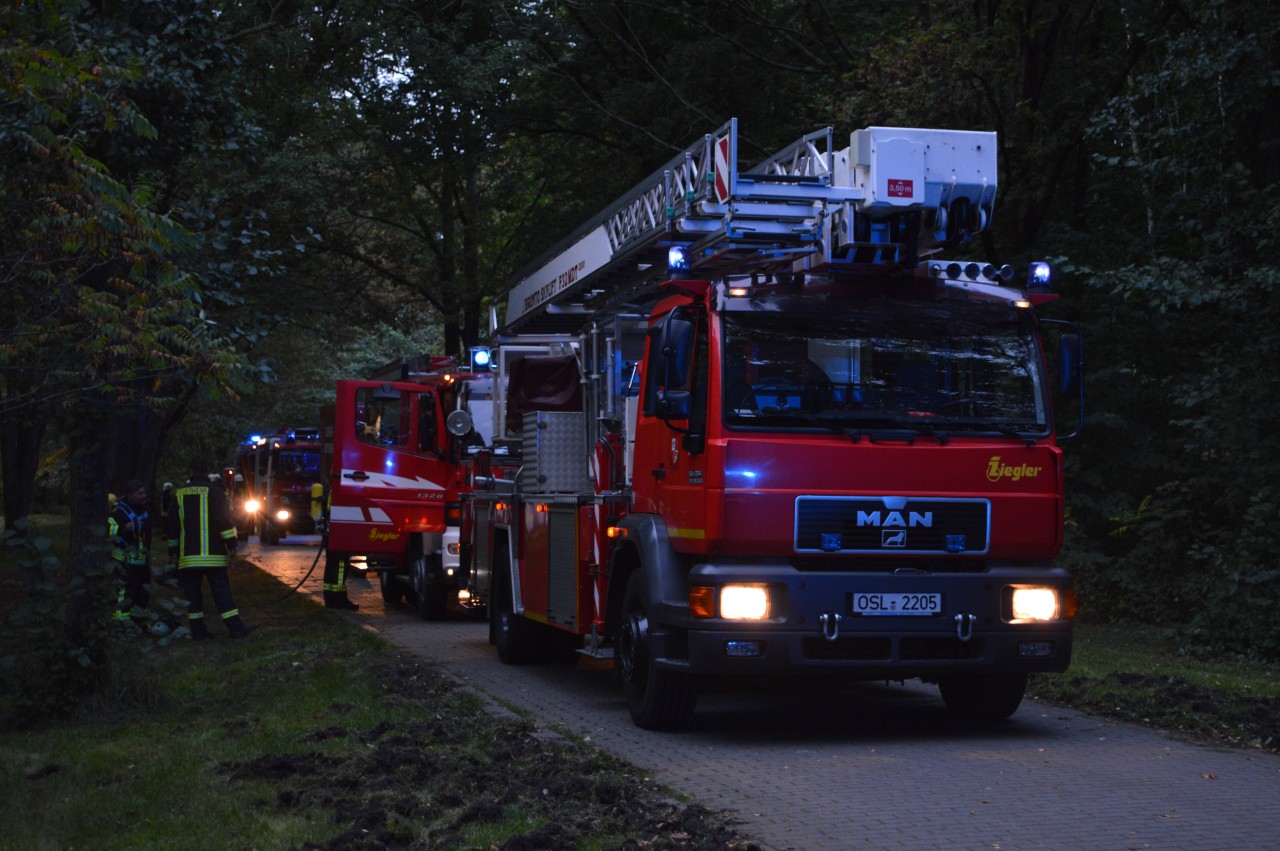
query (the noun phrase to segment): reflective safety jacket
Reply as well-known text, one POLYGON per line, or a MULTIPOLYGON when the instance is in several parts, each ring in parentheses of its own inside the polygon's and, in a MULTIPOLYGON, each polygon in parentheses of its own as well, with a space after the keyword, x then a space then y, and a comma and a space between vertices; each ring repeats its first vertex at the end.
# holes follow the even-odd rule
POLYGON ((193 479, 173 491, 173 501, 166 519, 166 532, 171 559, 176 552, 178 568, 225 568, 228 564, 228 554, 235 551, 236 531, 231 518, 226 497, 221 487, 206 480, 193 479))
POLYGON ((147 565, 151 538, 148 513, 144 510, 138 512, 122 499, 117 501, 108 518, 108 533, 112 541, 112 550, 111 557, 116 561, 126 565, 147 565))

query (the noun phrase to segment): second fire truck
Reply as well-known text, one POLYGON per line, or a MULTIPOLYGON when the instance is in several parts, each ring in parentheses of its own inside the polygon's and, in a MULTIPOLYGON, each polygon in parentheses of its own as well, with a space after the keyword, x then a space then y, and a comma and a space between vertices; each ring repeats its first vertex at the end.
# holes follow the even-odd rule
POLYGON ((1070 575, 1056 560, 1063 538, 1063 462, 1056 442, 1049 360, 1056 364, 1059 402, 1079 403, 1080 336, 1068 330, 1048 358, 1036 305, 1049 300, 1046 267, 1034 263, 1024 286, 1011 268, 943 259, 990 225, 998 183, 995 133, 875 127, 855 132, 840 149, 830 128, 812 133, 750 168, 739 168, 737 123, 732 121, 697 142, 519 275, 494 323, 496 394, 490 447, 475 456, 468 504, 473 561, 465 593, 488 604, 491 639, 504 663, 531 661, 572 648, 614 661, 634 723, 646 728, 679 727, 693 717, 699 689, 711 678, 758 682, 804 675, 876 680, 918 679, 937 684, 947 708, 967 717, 1001 718, 1018 708, 1031 672, 1065 670, 1071 656, 1074 600, 1070 575))
POLYGON ((321 479, 319 430, 315 428, 286 428, 267 435, 252 436, 238 448, 231 480, 231 496, 236 525, 242 537, 257 533, 263 545, 279 543, 281 539, 296 534, 311 534, 315 529, 312 509, 313 485, 321 479))
POLYGON ((384 602, 395 604, 407 599, 424 619, 439 619, 459 590, 461 553, 459 494, 465 483, 464 463, 487 439, 471 426, 487 427, 492 378, 485 372, 462 372, 452 358, 431 358, 419 364, 406 364, 393 379, 338 380, 334 407, 323 414, 324 478, 328 501, 327 558, 345 560, 349 569, 377 572, 384 602))

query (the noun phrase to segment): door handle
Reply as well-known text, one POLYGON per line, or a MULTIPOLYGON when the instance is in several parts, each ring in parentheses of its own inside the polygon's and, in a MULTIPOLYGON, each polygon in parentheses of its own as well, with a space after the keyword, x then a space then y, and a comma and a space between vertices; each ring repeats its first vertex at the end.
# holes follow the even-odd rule
POLYGON ((368 474, 362 471, 353 471, 355 472, 343 474, 343 477, 357 481, 363 481, 369 478, 368 474))
POLYGON ((652 474, 654 478, 660 480, 665 479, 667 472, 664 467, 660 467, 653 470, 652 474))

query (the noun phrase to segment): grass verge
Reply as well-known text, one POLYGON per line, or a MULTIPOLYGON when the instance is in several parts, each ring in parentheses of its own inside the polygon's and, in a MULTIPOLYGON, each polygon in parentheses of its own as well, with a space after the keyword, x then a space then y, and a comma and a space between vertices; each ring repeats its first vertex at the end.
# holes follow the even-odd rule
POLYGON ((1273 665, 1200 660, 1181 655, 1165 629, 1139 626, 1119 626, 1077 623, 1072 665, 1066 673, 1034 675, 1028 694, 1034 698, 1096 714, 1154 727, 1175 738, 1206 744, 1219 744, 1280 752, 1280 671, 1273 665))
POLYGON ((129 659, 128 671, 104 683, 103 690, 80 714, 23 732, 0 734, 0 794, 7 803, 4 847, 17 849, 258 848, 286 849, 437 848, 606 848, 631 847, 715 849, 756 847, 736 834, 722 815, 676 802, 631 767, 591 747, 542 733, 523 720, 494 718, 476 697, 416 658, 402 653, 298 595, 276 602, 288 590, 269 575, 253 569, 232 571, 237 601, 264 627, 247 640, 179 641, 129 659))

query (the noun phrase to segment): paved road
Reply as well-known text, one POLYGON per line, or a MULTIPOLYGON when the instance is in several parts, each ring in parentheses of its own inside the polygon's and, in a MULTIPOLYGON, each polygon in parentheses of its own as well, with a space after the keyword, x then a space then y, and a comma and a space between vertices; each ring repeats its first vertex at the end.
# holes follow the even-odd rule
MULTIPOLYGON (((442 666, 495 701, 527 714, 539 725, 581 736, 650 773, 653 778, 709 807, 731 811, 744 834, 773 849, 1051 849, 1117 851, 1124 849, 1280 849, 1280 756, 1169 742, 1155 731, 1027 701, 1009 722, 977 729, 957 725, 944 710, 935 689, 917 684, 798 690, 779 695, 715 693, 701 699, 695 729, 677 734, 648 733, 633 727, 608 667, 587 659, 569 665, 503 666, 487 643, 487 624, 459 619, 435 623, 419 622, 404 606, 385 610, 375 582, 352 581, 350 594, 362 609, 343 616, 442 666)), ((317 555, 317 538, 298 539, 279 547, 244 546, 244 556, 291 584, 301 578, 317 555)), ((321 565, 301 590, 319 599, 321 565)))

